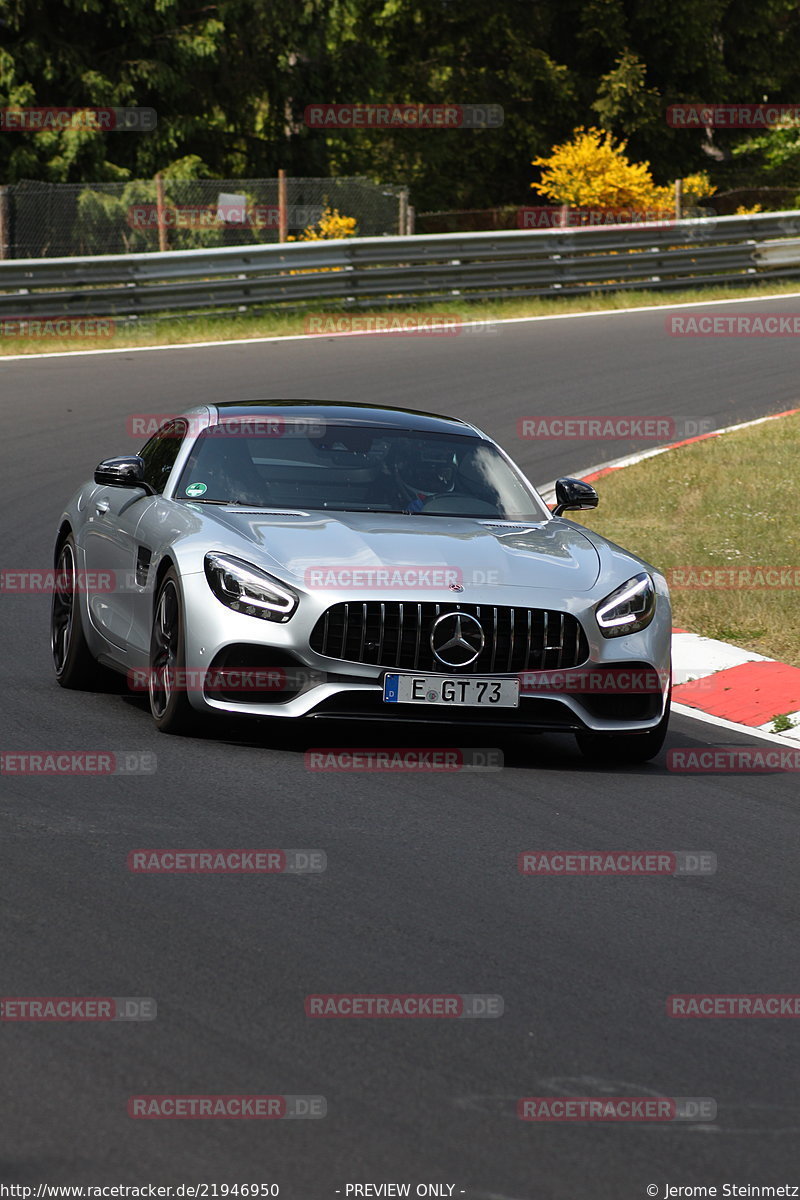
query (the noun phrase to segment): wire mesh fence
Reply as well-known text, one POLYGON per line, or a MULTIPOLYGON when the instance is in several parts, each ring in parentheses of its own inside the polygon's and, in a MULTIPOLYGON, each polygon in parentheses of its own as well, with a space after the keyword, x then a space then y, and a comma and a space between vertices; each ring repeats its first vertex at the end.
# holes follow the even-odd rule
MULTIPOLYGON (((64 184, 26 181, 0 189, 0 256, 7 258, 31 258, 132 253, 270 243, 279 241, 278 180, 163 179, 163 205, 160 209, 156 180, 136 180, 123 183, 64 184)), ((286 178, 287 224, 290 238, 297 238, 329 208, 356 220, 355 234, 360 237, 396 235, 406 231, 402 227, 407 196, 401 188, 374 183, 363 177, 286 178)))

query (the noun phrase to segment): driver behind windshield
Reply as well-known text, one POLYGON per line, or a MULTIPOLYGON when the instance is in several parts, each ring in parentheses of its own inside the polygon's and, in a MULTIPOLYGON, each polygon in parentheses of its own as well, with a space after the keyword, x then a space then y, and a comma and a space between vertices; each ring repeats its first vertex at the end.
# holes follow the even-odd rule
POLYGON ((324 432, 283 438, 249 435, 241 424, 228 436, 225 429, 204 431, 196 441, 179 483, 176 495, 202 503, 235 503, 258 507, 314 510, 413 513, 430 515, 515 517, 539 515, 525 484, 492 445, 468 436, 452 435, 429 436, 392 429, 329 424, 324 432))

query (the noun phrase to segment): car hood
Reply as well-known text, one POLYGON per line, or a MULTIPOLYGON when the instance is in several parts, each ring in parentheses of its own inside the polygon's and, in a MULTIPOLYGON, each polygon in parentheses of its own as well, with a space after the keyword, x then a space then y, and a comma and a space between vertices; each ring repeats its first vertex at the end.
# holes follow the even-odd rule
MULTIPOLYGON (((601 558, 592 542, 572 523, 558 519, 528 524, 462 518, 376 513, 287 514, 222 509, 204 510, 206 538, 217 530, 218 548, 241 556, 288 581, 307 587, 311 571, 365 568, 451 567, 460 573, 465 589, 481 585, 556 588, 568 592, 590 591, 599 576, 601 558)), ((316 586, 338 587, 328 574, 316 586)))

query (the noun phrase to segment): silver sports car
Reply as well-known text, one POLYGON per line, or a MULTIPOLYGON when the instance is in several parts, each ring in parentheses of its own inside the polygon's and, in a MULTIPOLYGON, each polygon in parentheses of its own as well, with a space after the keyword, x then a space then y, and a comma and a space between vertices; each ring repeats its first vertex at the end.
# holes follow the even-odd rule
POLYGON ((574 733, 585 755, 618 762, 645 761, 661 749, 669 717, 671 614, 666 580, 655 568, 561 514, 597 505, 597 492, 579 479, 559 479, 552 512, 510 458, 480 430, 463 421, 409 410, 349 403, 279 400, 218 403, 166 420, 138 454, 106 459, 74 496, 60 518, 56 542, 51 638, 56 677, 64 688, 91 688, 109 667, 146 695, 159 730, 187 733, 198 715, 220 713, 280 718, 380 719, 574 733))

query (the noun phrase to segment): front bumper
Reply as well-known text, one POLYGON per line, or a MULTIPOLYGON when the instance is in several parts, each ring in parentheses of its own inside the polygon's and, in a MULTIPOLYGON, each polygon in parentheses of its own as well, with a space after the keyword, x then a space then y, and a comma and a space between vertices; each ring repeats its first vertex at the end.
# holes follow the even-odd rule
MULTIPOLYGON (((183 576, 186 617, 186 665, 193 668, 248 667, 285 673, 275 687, 259 693, 202 687, 188 693, 193 707, 204 712, 258 717, 369 720, 454 724, 465 727, 522 729, 528 731, 644 732, 655 727, 663 717, 670 686, 671 616, 668 595, 660 595, 653 622, 642 632, 612 639, 603 638, 593 618, 593 608, 599 597, 593 595, 566 599, 543 589, 534 596, 526 590, 525 603, 571 612, 582 623, 590 650, 578 673, 589 678, 588 690, 573 690, 570 679, 558 678, 558 671, 549 671, 545 686, 537 685, 536 674, 493 672, 491 678, 521 678, 519 708, 492 711, 471 707, 384 703, 383 676, 393 668, 327 658, 310 650, 311 633, 320 615, 338 601, 355 597, 328 593, 304 597, 295 615, 282 625, 230 611, 211 594, 203 575, 183 576), (636 684, 619 692, 606 684, 611 670, 648 676, 643 687, 636 684), (599 686, 592 686, 591 674, 600 673, 599 686)), ((520 588, 494 589, 492 604, 520 605, 520 588)), ((423 598, 453 605, 453 594, 432 595, 429 591, 423 598)), ((455 671, 441 674, 442 678, 464 675, 455 671)))
MULTIPOLYGON (((198 707, 232 714, 291 718, 352 719, 399 721, 415 723, 446 723, 488 728, 525 728, 531 730, 548 730, 614 732, 643 732, 657 725, 663 714, 669 685, 638 694, 608 694, 567 692, 550 688, 537 688, 521 693, 519 707, 493 710, 469 706, 385 703, 382 678, 371 683, 330 675, 321 675, 310 669, 307 685, 289 699, 282 699, 283 688, 276 688, 269 699, 234 698, 231 693, 224 698, 206 690, 198 707)), ((638 664, 637 673, 658 679, 658 672, 651 664, 638 664)), ((303 668, 286 672, 292 692, 303 668)), ((608 671, 598 672, 588 664, 584 670, 607 677, 608 671)), ((496 674, 496 679, 517 677, 496 674)))

